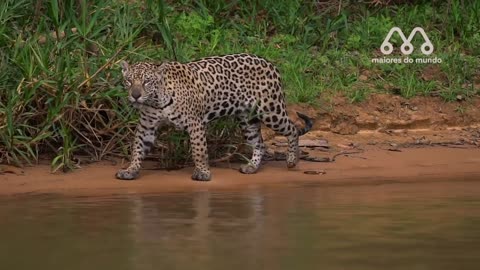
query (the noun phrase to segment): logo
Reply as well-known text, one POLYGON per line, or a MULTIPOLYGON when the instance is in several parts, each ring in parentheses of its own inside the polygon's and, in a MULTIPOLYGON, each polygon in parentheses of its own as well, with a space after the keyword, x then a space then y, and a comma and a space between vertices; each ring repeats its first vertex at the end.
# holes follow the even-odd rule
POLYGON ((382 53, 386 55, 390 55, 393 51, 393 45, 389 42, 391 37, 395 32, 399 34, 403 42, 400 48, 401 52, 405 55, 409 55, 415 50, 411 42, 416 34, 416 33, 420 33, 423 38, 425 42, 421 46, 421 50, 424 55, 429 55, 434 51, 434 47, 430 40, 426 34, 423 28, 419 27, 414 28, 410 34, 408 38, 407 38, 399 27, 393 27, 389 32, 381 45, 380 49, 382 53))
POLYGON ((408 55, 412 54, 415 49, 412 43, 412 40, 418 32, 422 36, 424 41, 420 48, 423 55, 428 56, 432 54, 434 50, 434 46, 427 35, 423 28, 419 27, 415 27, 411 32, 407 38, 399 27, 393 27, 388 33, 380 46, 380 50, 384 56, 380 58, 371 58, 372 63, 385 64, 410 64, 414 63, 419 64, 435 64, 442 63, 442 59, 437 57, 433 57, 413 58, 408 55), (394 33, 398 33, 403 42, 401 46, 400 45, 400 50, 403 56, 396 56, 389 57, 387 56, 393 53, 394 47, 390 40, 394 33))

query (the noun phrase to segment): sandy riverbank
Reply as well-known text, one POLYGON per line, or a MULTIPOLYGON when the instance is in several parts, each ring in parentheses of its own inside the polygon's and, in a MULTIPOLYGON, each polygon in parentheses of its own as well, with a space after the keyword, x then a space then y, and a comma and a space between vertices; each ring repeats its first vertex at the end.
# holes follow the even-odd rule
POLYGON ((20 173, 5 173, 0 176, 0 194, 5 195, 53 193, 73 195, 100 195, 142 193, 158 193, 168 191, 187 191, 209 189, 247 188, 253 185, 277 185, 293 183, 303 183, 333 185, 362 184, 375 184, 392 182, 480 180, 480 150, 476 148, 457 149, 438 146, 432 147, 402 149, 401 152, 386 150, 374 146, 365 148, 363 153, 337 157, 336 162, 324 163, 301 161, 296 169, 288 170, 283 161, 268 161, 256 175, 242 175, 236 169, 240 164, 221 164, 217 167, 212 168, 213 177, 211 182, 198 182, 190 180, 191 168, 173 171, 153 170, 143 170, 140 179, 133 181, 119 181, 114 178, 115 171, 121 167, 105 163, 92 164, 70 173, 51 174, 48 165, 40 165, 26 168, 20 173), (309 170, 324 170, 326 174, 304 174, 309 170))

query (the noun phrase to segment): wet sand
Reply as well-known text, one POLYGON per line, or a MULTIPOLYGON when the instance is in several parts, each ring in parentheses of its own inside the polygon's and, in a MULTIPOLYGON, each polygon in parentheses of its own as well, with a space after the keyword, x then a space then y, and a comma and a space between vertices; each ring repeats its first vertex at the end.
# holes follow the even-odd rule
POLYGON ((288 185, 294 183, 309 183, 321 185, 362 185, 406 182, 451 181, 480 180, 480 150, 476 148, 461 149, 442 147, 409 148, 396 152, 373 147, 360 154, 337 157, 336 161, 331 163, 322 163, 301 161, 295 169, 287 169, 283 161, 270 161, 265 163, 257 174, 251 175, 243 175, 237 171, 240 164, 234 163, 230 164, 224 163, 212 168, 212 182, 198 182, 189 180, 193 167, 175 171, 153 170, 142 170, 140 178, 133 181, 124 181, 116 180, 114 176, 120 165, 114 166, 107 163, 98 163, 86 166, 73 172, 52 174, 48 165, 40 165, 25 168, 20 175, 7 173, 0 175, 0 195, 38 194, 53 193, 69 195, 84 195, 88 196, 122 194, 136 194, 159 193, 167 191, 213 190, 218 189, 241 188, 263 185, 288 185), (324 170, 326 174, 304 174, 308 170, 324 170))

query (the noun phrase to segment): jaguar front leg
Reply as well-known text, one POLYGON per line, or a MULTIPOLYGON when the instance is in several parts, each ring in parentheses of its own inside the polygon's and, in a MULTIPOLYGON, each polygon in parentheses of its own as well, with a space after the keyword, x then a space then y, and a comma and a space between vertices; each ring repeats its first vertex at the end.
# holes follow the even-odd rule
POLYGON ((194 171, 191 178, 196 181, 208 181, 211 179, 211 175, 208 162, 208 157, 205 126, 200 120, 193 120, 189 126, 188 130, 190 138, 190 142, 192 151, 192 157, 194 161, 195 165, 194 171))
POLYGON ((153 147, 156 136, 157 124, 154 124, 152 120, 142 115, 140 121, 140 122, 137 126, 135 134, 135 139, 132 148, 131 160, 130 164, 128 168, 119 170, 116 174, 116 178, 123 180, 132 180, 136 179, 139 175, 141 163, 145 156, 151 149, 153 147))

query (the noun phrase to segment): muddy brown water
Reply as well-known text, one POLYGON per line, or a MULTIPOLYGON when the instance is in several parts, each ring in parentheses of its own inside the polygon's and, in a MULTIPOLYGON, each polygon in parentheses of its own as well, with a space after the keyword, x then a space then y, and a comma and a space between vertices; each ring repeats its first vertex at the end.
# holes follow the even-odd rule
POLYGON ((78 197, 54 195, 27 195, 4 197, 0 199, 0 269, 245 269, 477 269, 480 264, 480 181, 448 181, 442 182, 344 186, 332 186, 309 184, 291 184, 267 187, 259 185, 237 190, 221 191, 201 190, 150 195, 144 194, 98 197, 78 197))

